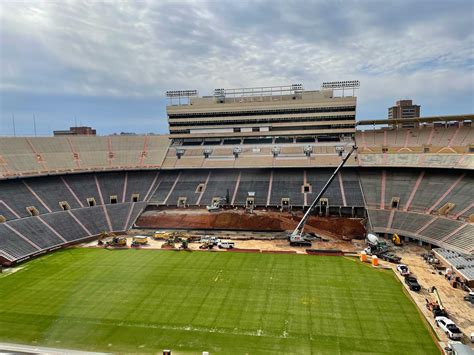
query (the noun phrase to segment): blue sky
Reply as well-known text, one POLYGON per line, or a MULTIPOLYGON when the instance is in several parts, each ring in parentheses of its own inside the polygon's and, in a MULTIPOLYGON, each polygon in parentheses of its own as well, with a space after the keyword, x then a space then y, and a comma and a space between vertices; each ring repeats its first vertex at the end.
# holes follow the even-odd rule
POLYGON ((201 95, 211 94, 214 88, 226 88, 303 83, 306 89, 318 89, 323 81, 361 80, 361 88, 358 92, 358 119, 386 117, 388 107, 398 99, 410 98, 422 106, 422 115, 474 113, 474 1, 468 1, 270 1, 221 1, 177 2, 155 1, 105 2, 13 1, 0 1, 0 135, 13 135, 12 114, 15 118, 17 135, 34 135, 33 115, 36 119, 37 135, 50 135, 54 129, 64 129, 76 123, 96 127, 99 134, 110 134, 116 132, 167 133, 164 91, 175 89, 197 89, 201 95))

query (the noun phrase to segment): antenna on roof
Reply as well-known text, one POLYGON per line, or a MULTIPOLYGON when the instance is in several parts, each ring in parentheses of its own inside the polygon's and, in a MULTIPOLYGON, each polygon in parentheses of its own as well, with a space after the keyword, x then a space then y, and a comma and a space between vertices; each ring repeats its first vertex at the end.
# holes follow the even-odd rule
POLYGON ((12 114, 12 118, 13 134, 15 138, 16 136, 16 130, 15 121, 15 117, 13 113, 12 114))
POLYGON ((34 129, 34 133, 35 137, 37 136, 36 123, 35 113, 34 115, 33 113, 33 119, 34 129))

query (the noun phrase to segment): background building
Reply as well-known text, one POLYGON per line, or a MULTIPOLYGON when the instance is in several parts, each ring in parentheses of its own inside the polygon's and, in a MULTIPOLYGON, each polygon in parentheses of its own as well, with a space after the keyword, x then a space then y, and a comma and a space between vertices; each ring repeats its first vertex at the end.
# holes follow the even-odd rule
MULTIPOLYGON (((395 106, 388 108, 388 119, 412 118, 420 117, 420 112, 421 106, 413 104, 412 100, 398 100, 395 106)), ((417 126, 417 124, 413 123, 408 124, 404 123, 398 127, 408 128, 412 128, 417 126)))
MULTIPOLYGON (((230 89, 215 89, 213 96, 197 97, 196 90, 180 91, 168 91, 167 95, 170 99, 170 104, 167 108, 170 134, 170 138, 184 143, 199 140, 224 140, 223 144, 235 144, 241 141, 256 142, 257 138, 262 143, 297 141, 339 141, 344 137, 353 137, 355 132, 356 96, 344 96, 348 91, 354 93, 354 86, 344 86, 347 90, 340 96, 333 95, 335 91, 343 87, 323 86, 321 90, 305 90, 301 84, 297 85, 230 89)), ((357 83, 355 82, 336 82, 340 83, 357 83)))
POLYGON ((54 136, 67 135, 96 135, 96 130, 91 128, 91 127, 82 126, 80 127, 70 127, 69 130, 59 130, 53 131, 54 136))

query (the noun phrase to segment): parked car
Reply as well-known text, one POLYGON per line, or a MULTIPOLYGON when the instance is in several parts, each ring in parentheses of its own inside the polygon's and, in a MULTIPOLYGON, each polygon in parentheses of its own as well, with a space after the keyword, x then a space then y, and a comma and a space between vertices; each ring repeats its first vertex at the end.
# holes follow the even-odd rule
POLYGON ((421 287, 416 278, 412 276, 409 276, 405 277, 405 282, 412 291, 416 291, 417 292, 421 290, 421 287))
POLYGON ((401 257, 399 257, 396 255, 392 253, 384 253, 380 255, 380 258, 386 261, 397 264, 401 261, 401 257))
POLYGON ((469 302, 473 304, 474 304, 474 292, 470 291, 472 292, 470 292, 466 295, 464 296, 464 300, 469 302))
POLYGON ((408 266, 403 264, 398 264, 396 268, 399 273, 403 276, 409 276, 410 274, 410 272, 408 266))
POLYGON ((229 242, 223 241, 225 242, 220 242, 218 243, 218 247, 221 249, 233 249, 235 244, 233 242, 229 242))
POLYGON ((440 327, 446 334, 450 339, 461 339, 463 338, 463 334, 453 321, 446 317, 439 316, 441 317, 435 317, 435 321, 438 327, 440 327))

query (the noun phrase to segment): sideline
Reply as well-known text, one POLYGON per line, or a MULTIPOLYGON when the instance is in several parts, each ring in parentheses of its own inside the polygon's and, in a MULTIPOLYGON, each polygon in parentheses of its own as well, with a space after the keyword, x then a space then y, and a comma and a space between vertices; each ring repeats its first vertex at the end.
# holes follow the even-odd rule
POLYGON ((90 352, 82 351, 66 349, 51 348, 47 347, 36 346, 32 346, 20 344, 6 343, 0 343, 0 354, 6 352, 10 352, 30 354, 70 354, 81 355, 79 354, 86 355, 99 355, 106 354, 108 353, 90 352))

